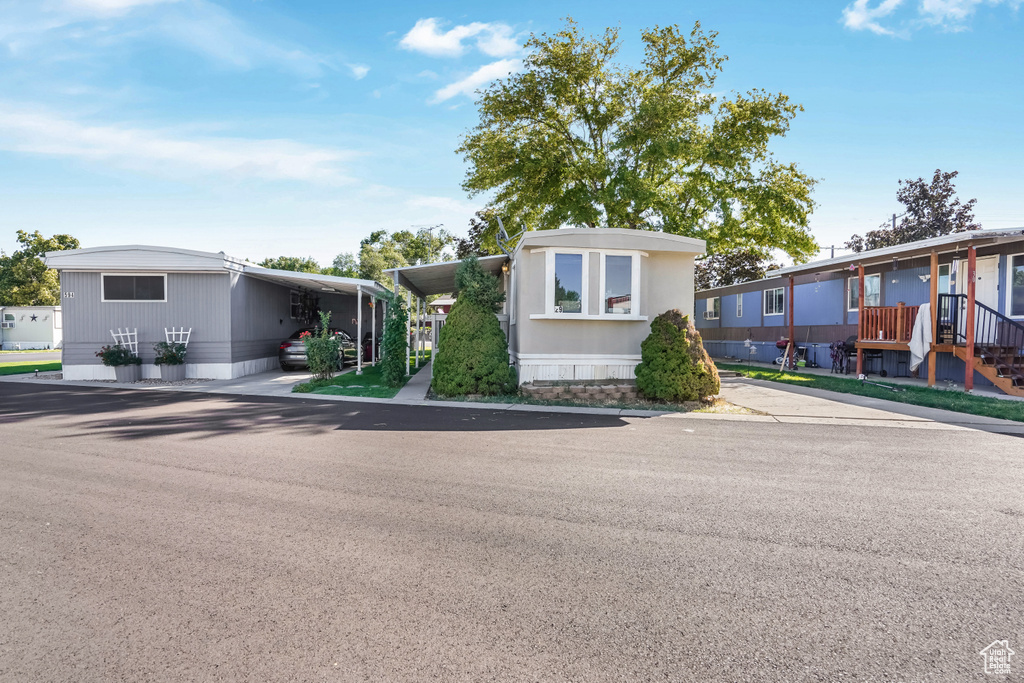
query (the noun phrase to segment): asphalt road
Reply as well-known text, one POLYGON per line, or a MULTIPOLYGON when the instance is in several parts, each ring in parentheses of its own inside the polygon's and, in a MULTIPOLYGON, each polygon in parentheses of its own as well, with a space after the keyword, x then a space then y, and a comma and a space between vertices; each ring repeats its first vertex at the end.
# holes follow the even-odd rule
MULTIPOLYGON (((1024 438, 974 432, 521 413, 167 394, 26 384, 0 384, 0 681, 404 681, 572 680, 585 681, 986 681, 979 651, 997 638, 1024 652, 1024 438)), ((998 680, 1022 680, 1024 653, 1012 674, 998 680)))

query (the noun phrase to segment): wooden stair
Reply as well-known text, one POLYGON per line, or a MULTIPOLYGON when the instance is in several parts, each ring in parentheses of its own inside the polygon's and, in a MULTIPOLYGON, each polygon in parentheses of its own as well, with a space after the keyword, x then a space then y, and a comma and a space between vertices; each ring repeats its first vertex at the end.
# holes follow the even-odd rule
MULTIPOLYGON (((1014 370, 1012 366, 1021 367, 1022 359, 1014 348, 982 345, 975 345, 974 370, 990 381, 1006 394, 1019 397, 1024 397, 1024 374, 1014 370)), ((958 345, 953 347, 954 355, 966 362, 966 345, 958 345)))

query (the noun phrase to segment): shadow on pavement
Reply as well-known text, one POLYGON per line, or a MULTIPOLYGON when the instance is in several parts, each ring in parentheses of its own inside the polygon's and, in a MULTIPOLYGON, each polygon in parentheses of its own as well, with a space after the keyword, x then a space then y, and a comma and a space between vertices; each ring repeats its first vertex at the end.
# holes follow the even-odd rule
POLYGON ((35 419, 78 418, 76 426, 124 439, 139 439, 170 435, 189 434, 201 438, 244 432, 251 434, 263 431, 313 433, 335 430, 448 432, 463 431, 541 430, 620 427, 628 423, 618 416, 559 413, 536 413, 500 410, 337 402, 254 396, 250 397, 129 390, 99 387, 70 387, 11 383, 0 386, 0 426, 35 419))

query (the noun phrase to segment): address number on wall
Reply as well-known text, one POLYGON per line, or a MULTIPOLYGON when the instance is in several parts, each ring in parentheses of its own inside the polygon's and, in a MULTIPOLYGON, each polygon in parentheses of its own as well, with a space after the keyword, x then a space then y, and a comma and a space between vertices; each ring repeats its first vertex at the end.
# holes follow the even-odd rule
POLYGON ((75 297, 75 293, 67 291, 63 293, 63 297, 67 299, 72 299, 75 297))

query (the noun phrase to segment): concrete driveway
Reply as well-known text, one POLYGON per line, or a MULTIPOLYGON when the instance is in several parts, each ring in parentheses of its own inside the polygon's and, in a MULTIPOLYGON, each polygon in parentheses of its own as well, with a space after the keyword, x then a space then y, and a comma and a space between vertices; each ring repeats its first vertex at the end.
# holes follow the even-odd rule
POLYGON ((986 432, 675 418, 651 419, 196 395, 11 383, 0 386, 0 680, 378 680, 985 681, 979 651, 998 638, 1018 651, 1024 640, 1024 440, 986 432))

